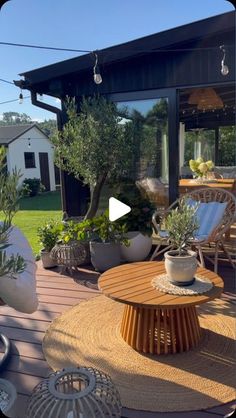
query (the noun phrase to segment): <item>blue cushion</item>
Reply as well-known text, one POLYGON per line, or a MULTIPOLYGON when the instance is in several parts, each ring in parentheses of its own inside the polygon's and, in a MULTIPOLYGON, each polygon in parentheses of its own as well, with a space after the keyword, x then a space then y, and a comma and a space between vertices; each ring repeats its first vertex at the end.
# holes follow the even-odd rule
POLYGON ((199 227, 195 234, 195 238, 201 240, 205 239, 210 236, 210 235, 216 227, 221 221, 223 217, 227 204, 227 202, 219 203, 221 202, 210 202, 206 203, 201 201, 200 203, 196 201, 191 199, 187 199, 187 204, 191 206, 198 204, 199 205, 196 211, 196 216, 198 221, 199 227))

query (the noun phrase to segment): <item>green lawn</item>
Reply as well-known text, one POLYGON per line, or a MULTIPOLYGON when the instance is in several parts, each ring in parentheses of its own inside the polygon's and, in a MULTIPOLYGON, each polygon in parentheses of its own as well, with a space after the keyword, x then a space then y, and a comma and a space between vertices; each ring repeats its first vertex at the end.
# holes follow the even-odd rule
POLYGON ((39 195, 34 197, 29 197, 21 199, 20 204, 20 209, 15 216, 13 220, 13 224, 19 227, 25 235, 29 241, 35 255, 39 253, 40 247, 37 236, 37 228, 48 220, 51 219, 57 219, 61 220, 62 216, 61 205, 60 191, 56 191, 39 195))

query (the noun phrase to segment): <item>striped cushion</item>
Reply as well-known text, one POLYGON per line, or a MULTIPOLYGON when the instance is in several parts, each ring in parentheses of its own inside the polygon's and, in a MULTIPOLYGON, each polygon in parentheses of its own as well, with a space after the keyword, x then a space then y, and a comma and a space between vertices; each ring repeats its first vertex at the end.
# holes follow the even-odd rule
MULTIPOLYGON (((205 239, 210 236, 210 235, 218 224, 221 222, 225 210, 228 202, 219 203, 221 202, 212 202, 204 203, 206 202, 201 202, 198 207, 196 211, 196 215, 199 225, 199 227, 196 233, 194 238, 201 240, 205 239)), ((187 203, 188 205, 193 206, 200 203, 188 198, 187 203)))

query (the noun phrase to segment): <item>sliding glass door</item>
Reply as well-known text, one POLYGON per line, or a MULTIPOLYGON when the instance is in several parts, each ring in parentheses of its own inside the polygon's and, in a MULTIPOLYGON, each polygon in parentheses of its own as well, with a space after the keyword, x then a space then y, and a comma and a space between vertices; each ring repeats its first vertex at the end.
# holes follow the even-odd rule
POLYGON ((133 161, 127 174, 126 181, 133 181, 147 197, 154 202, 157 207, 167 207, 170 201, 176 197, 178 192, 178 178, 176 179, 178 175, 178 146, 176 114, 176 102, 175 89, 167 89, 163 90, 153 90, 151 91, 116 94, 108 97, 116 103, 120 112, 121 123, 130 123, 132 130, 134 145, 133 161))

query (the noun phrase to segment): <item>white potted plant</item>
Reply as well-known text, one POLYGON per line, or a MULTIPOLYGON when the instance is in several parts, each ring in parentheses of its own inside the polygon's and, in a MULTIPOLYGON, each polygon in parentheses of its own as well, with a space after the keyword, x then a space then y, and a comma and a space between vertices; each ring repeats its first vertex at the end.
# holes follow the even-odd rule
POLYGON ((170 280, 176 284, 183 285, 188 285, 193 283, 195 274, 197 269, 197 253, 188 249, 187 248, 187 244, 192 237, 193 237, 199 226, 195 215, 197 207, 188 205, 186 200, 183 198, 180 202, 178 207, 172 210, 165 220, 165 224, 169 234, 169 240, 173 247, 174 248, 164 254, 165 258, 165 269, 170 280))
POLYGON ((42 263, 44 268, 51 268, 56 266, 55 260, 53 260, 50 256, 52 248, 54 247, 59 239, 60 233, 61 233, 62 225, 60 225, 58 221, 52 220, 50 220, 42 226, 38 228, 37 232, 38 238, 41 244, 42 248, 40 252, 42 263))
POLYGON ((140 261, 145 260, 149 254, 152 246, 152 215, 155 209, 154 205, 150 201, 142 196, 138 188, 133 183, 132 185, 126 186, 122 193, 117 198, 131 207, 131 212, 125 216, 121 218, 120 223, 126 232, 126 237, 129 241, 129 247, 121 243, 121 256, 123 260, 131 262, 140 261))

